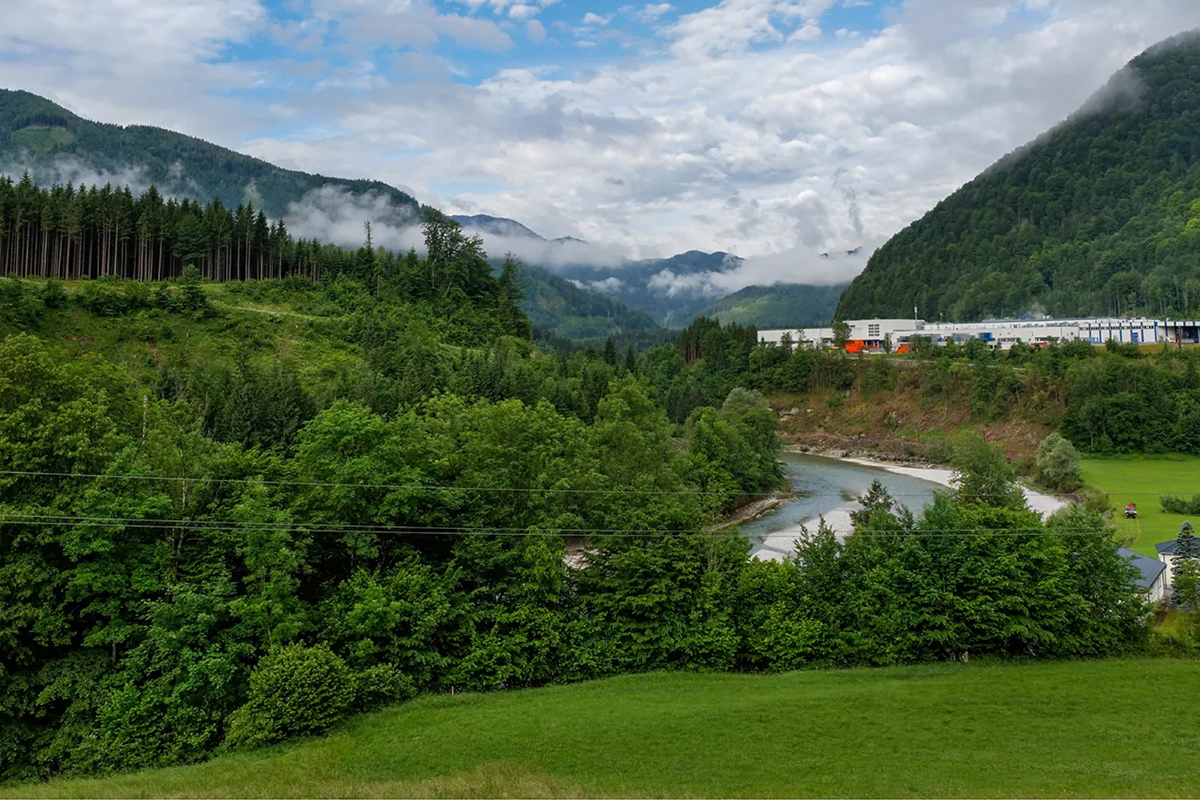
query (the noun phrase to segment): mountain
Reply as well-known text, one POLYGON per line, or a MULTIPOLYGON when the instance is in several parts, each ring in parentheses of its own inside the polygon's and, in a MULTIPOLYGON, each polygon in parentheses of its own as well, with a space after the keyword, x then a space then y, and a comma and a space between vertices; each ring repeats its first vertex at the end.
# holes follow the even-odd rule
POLYGON ((665 327, 682 328, 703 312, 709 304, 727 292, 720 285, 719 276, 736 269, 742 265, 742 259, 724 252, 706 253, 699 251, 689 251, 666 258, 626 261, 619 264, 566 264, 556 269, 558 273, 589 289, 607 294, 635 311, 643 312, 665 327))
POLYGON ((395 217, 416 219, 420 209, 418 202, 406 193, 379 181, 338 179, 285 169, 190 136, 154 127, 136 125, 124 126, 88 121, 42 97, 23 91, 0 90, 0 172, 19 173, 28 168, 38 184, 107 181, 144 187, 152 183, 168 194, 193 197, 205 202, 215 197, 231 208, 249 199, 273 218, 286 217, 292 205, 314 190, 335 189, 358 195, 369 194, 385 198, 395 217))
POLYGON ((1135 58, 1064 123, 1006 157, 881 246, 843 296, 836 313, 841 318, 910 317, 915 306, 925 319, 965 320, 1043 310, 1053 315, 1180 314, 1200 311, 1200 36, 1192 33, 1163 42, 1135 58))
MULTIPOLYGON (((297 203, 332 217, 344 200, 342 193, 384 199, 366 206, 375 221, 403 227, 417 224, 422 207, 410 195, 378 181, 338 179, 286 169, 186 135, 147 126, 119 126, 88 121, 43 98, 27 92, 0 90, 0 172, 18 173, 28 169, 39 184, 101 180, 143 188, 153 183, 169 194, 206 202, 215 197, 231 209, 248 199, 272 217, 293 220, 297 203)), ((528 298, 523 305, 534 324, 565 338, 588 338, 655 330, 658 326, 647 316, 635 313, 608 297, 590 292, 537 267, 527 267, 522 282, 528 298)), ((517 221, 482 216, 456 218, 463 226, 496 236, 542 239, 517 221)), ((575 240, 563 240, 561 244, 585 244, 575 240)))
POLYGON ((658 325, 646 314, 632 311, 620 302, 598 293, 584 290, 568 280, 544 268, 526 265, 522 271, 522 286, 527 296, 521 306, 534 326, 548 330, 560 337, 568 339, 590 339, 627 334, 637 334, 658 330, 658 325))
MULTIPOLYGON (((369 218, 376 227, 377 241, 403 249, 420 238, 415 229, 423 208, 412 196, 379 181, 340 179, 285 169, 190 136, 154 127, 113 125, 86 120, 46 99, 24 91, 0 90, 0 172, 16 176, 28 169, 37 184, 108 182, 141 190, 154 183, 166 194, 206 202, 215 197, 231 209, 248 200, 272 217, 285 219, 296 234, 354 248, 361 244, 361 220, 369 218)), ((511 250, 527 264, 525 283, 527 299, 523 306, 534 324, 564 338, 587 338, 654 331, 658 326, 683 327, 726 291, 714 278, 741 266, 741 260, 728 254, 691 251, 663 259, 627 260, 603 246, 568 236, 548 240, 516 220, 485 215, 453 216, 467 231, 482 234, 490 254, 497 260, 511 250)))
POLYGON ((514 237, 545 241, 542 237, 524 225, 514 220, 483 215, 466 216, 462 215, 454 215, 450 217, 457 222, 464 228, 474 230, 484 234, 509 238, 514 237))
POLYGON ((848 285, 820 286, 796 284, 778 284, 770 286, 749 286, 710 304, 702 313, 726 324, 735 322, 744 325, 753 325, 760 329, 777 328, 809 328, 830 326, 840 297, 848 285))
POLYGON ((600 246, 570 236, 549 240, 515 220, 485 215, 451 217, 469 231, 482 236, 489 251, 496 255, 511 250, 527 263, 540 265, 567 279, 582 289, 605 295, 628 309, 645 315, 664 327, 683 328, 725 292, 716 277, 740 267, 743 260, 723 252, 709 253, 690 251, 665 258, 637 260, 625 259, 600 246))

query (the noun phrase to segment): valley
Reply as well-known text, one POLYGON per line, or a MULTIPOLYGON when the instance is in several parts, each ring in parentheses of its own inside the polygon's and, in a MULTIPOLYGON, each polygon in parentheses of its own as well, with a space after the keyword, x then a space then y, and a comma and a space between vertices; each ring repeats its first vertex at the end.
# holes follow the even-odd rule
MULTIPOLYGON (((247 151, 315 159, 304 135, 319 135, 322 163, 357 164, 359 146, 393 179, 412 165, 427 204, 397 181, 333 177, 286 167, 165 128, 94 122, 28 90, 0 90, 0 797, 775 797, 1185 797, 1197 795, 1195 710, 1172 699, 1149 713, 1149 685, 1186 699, 1200 645, 1200 346, 1195 343, 1200 304, 1200 36, 1185 34, 1144 50, 1083 107, 963 185, 899 155, 925 146, 951 92, 927 91, 926 62, 900 59, 859 82, 822 81, 812 95, 775 94, 777 110, 708 106, 703 82, 652 120, 568 97, 568 67, 504 68, 480 83, 478 68, 418 50, 485 42, 498 54, 587 32, 589 59, 619 46, 597 32, 638 17, 647 35, 678 37, 654 57, 726 63, 777 47, 828 47, 821 69, 861 47, 848 29, 821 31, 809 9, 786 37, 773 11, 754 30, 699 24, 736 3, 689 14, 666 3, 541 25, 568 4, 489 4, 429 12, 427 29, 385 26, 413 10, 393 3, 356 27, 250 3, 247 13, 289 57, 325 29, 339 31, 337 73, 299 101, 251 104, 283 128, 240 129, 247 151), (889 99, 833 138, 805 128, 843 120, 831 97, 883 86, 889 99), (414 83, 387 87, 380 53, 349 41, 380 26, 414 83), (497 118, 523 133, 479 160, 463 145, 497 118), (793 167, 827 144, 828 180, 818 192, 793 167), (723 126, 663 155, 642 142, 683 139, 713 117, 723 126), (470 115, 430 137, 427 125, 452 100, 470 115), (388 101, 418 85, 421 111, 391 115, 388 101), (910 198, 944 184, 949 195, 931 209, 910 198), (902 191, 879 180, 879 159, 904 177, 902 191), (701 237, 707 248, 648 230, 657 225, 701 237), (576 126, 586 127, 586 164, 570 153, 576 126), (453 78, 424 85, 422 73, 453 64, 453 78), (721 35, 704 46, 682 44, 702 28, 721 35), (628 249, 573 234, 604 230, 628 249), (742 194, 751 175, 771 197, 742 194), (494 204, 529 222, 485 213, 494 204)), ((640 90, 632 54, 616 79, 597 66, 580 85, 640 90)), ((270 93, 325 63, 295 61, 284 74, 257 62, 270 93)), ((1055 1, 1004 19, 1016 27, 1069 11, 1055 1)), ((917 31, 905 22, 869 35, 872 48, 917 31)), ((752 92, 785 80, 778 64, 752 92)))

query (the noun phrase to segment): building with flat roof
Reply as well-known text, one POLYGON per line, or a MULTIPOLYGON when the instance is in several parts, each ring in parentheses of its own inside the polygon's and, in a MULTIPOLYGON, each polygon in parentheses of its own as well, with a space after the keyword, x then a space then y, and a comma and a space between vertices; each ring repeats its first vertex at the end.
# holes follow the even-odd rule
MULTIPOLYGON (((905 351, 916 336, 926 337, 937 345, 980 339, 999 349, 1007 349, 1017 342, 1036 345, 1080 340, 1099 345, 1111 340, 1127 344, 1161 344, 1176 345, 1200 343, 1200 320, 1182 320, 1139 318, 1075 318, 1071 319, 1042 319, 992 320, 973 323, 931 323, 917 319, 872 319, 847 321, 849 332, 847 350, 854 352, 883 352, 890 346, 894 351, 905 351)), ((833 347, 834 335, 832 327, 806 329, 782 329, 759 331, 760 342, 778 344, 786 333, 793 342, 805 342, 815 346, 833 347)))

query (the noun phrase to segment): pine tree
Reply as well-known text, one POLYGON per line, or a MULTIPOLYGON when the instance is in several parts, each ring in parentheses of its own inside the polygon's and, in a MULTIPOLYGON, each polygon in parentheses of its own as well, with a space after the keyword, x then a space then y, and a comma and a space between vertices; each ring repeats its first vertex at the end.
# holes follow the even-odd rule
POLYGON ((606 341, 603 352, 603 359, 606 364, 615 367, 617 364, 617 355, 615 345, 612 337, 610 336, 606 341))
POLYGON ((1173 590, 1172 600, 1179 606, 1187 603, 1192 599, 1185 596, 1184 587, 1185 581, 1179 581, 1180 576, 1194 568, 1194 564, 1200 559, 1200 539, 1195 538, 1193 525, 1189 522, 1185 521, 1176 540, 1174 558, 1172 566, 1173 590))

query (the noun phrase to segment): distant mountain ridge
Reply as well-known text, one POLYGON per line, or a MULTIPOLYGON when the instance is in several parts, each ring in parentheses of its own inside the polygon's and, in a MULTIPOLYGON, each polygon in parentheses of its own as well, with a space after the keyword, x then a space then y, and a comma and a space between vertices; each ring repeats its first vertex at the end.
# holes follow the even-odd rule
MULTIPOLYGON (((298 224, 297 207, 319 209, 330 220, 346 198, 373 198, 347 212, 349 217, 371 213, 371 221, 403 230, 418 225, 425 207, 409 194, 379 181, 342 179, 284 169, 196 138, 156 127, 114 125, 87 120, 46 99, 24 91, 0 90, 0 172, 18 173, 28 169, 38 184, 97 181, 143 188, 153 183, 167 194, 206 202, 215 197, 230 209, 249 201, 272 217, 298 224)), ((660 259, 629 260, 600 245, 569 236, 547 239, 516 220, 478 214, 452 216, 463 227, 493 242, 488 253, 497 260, 512 246, 527 264, 525 287, 528 297, 523 307, 537 326, 573 339, 652 331, 659 325, 682 328, 726 292, 715 278, 739 268, 743 260, 729 254, 691 251, 660 259)), ((361 244, 358 240, 333 242, 351 247, 361 244)), ((332 231, 339 226, 328 224, 322 230, 332 231)), ((356 223, 340 227, 358 229, 356 223)), ((778 310, 780 298, 770 308, 778 310)))
POLYGON ((40 96, 25 91, 0 90, 0 168, 29 169, 38 183, 67 182, 74 175, 89 174, 129 180, 131 167, 139 172, 139 177, 169 193, 206 201, 216 196, 229 208, 249 200, 273 218, 286 217, 291 203, 299 201, 309 191, 335 187, 355 194, 372 194, 385 197, 396 212, 416 222, 422 206, 410 195, 381 181, 340 179, 280 168, 262 160, 190 136, 155 127, 135 125, 123 126, 89 121, 40 96))

